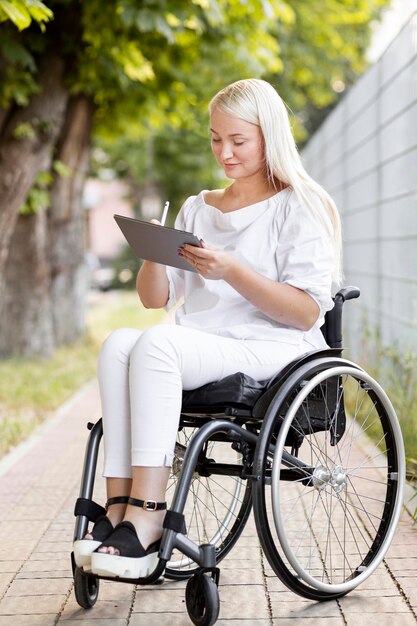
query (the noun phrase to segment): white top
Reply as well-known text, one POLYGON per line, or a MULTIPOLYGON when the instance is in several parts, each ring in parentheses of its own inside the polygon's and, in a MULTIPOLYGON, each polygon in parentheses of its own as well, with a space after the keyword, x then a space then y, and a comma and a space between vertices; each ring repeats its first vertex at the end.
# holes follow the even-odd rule
POLYGON ((192 232, 214 247, 227 251, 259 273, 274 280, 292 285, 307 292, 320 306, 320 316, 313 328, 306 332, 281 324, 265 315, 224 280, 209 280, 196 273, 167 266, 167 274, 169 281, 169 293, 168 310, 184 295, 184 304, 176 311, 176 324, 204 330, 210 333, 241 339, 269 340, 297 344, 304 340, 308 341, 314 349, 327 346, 319 328, 323 324, 325 312, 334 306, 331 296, 332 272, 334 261, 332 246, 323 230, 308 208, 302 205, 293 191, 287 188, 272 197, 240 209, 225 213, 204 201, 204 190, 197 196, 191 196, 186 200, 177 217, 174 227, 192 232))

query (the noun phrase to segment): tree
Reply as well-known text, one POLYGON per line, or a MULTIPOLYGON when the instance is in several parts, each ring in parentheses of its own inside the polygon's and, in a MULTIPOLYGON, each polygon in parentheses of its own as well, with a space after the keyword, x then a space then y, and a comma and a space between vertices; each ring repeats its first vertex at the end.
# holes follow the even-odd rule
MULTIPOLYGON (((243 67, 238 77, 257 75, 263 77, 274 85, 291 109, 293 126, 299 145, 303 144, 337 102, 344 90, 354 83, 367 66, 365 54, 369 43, 372 23, 379 18, 382 9, 388 0, 298 0, 284 4, 281 18, 272 23, 269 30, 279 45, 273 71, 269 71, 270 63, 263 67, 243 67)), ((217 173, 207 140, 207 118, 206 101, 195 98, 196 108, 193 117, 187 118, 174 110, 170 118, 134 128, 118 128, 116 133, 97 127, 94 141, 108 156, 105 167, 112 166, 117 174, 127 178, 139 197, 149 181, 149 172, 152 172, 152 184, 157 185, 162 195, 173 201, 174 207, 178 207, 186 196, 212 184, 218 185, 217 173), (151 157, 148 150, 139 151, 138 146, 145 144, 152 145, 151 157)), ((220 71, 209 77, 207 73, 212 64, 208 62, 203 69, 202 79, 213 84, 211 95, 224 84, 225 71, 220 71)), ((201 50, 202 42, 193 59, 207 53, 201 50)), ((230 53, 230 44, 226 43, 224 55, 230 53)), ((251 54, 249 49, 243 53, 242 61, 245 66, 245 54, 251 54)), ((194 70, 190 59, 186 71, 194 70)), ((228 76, 228 82, 236 77, 228 76)))
MULTIPOLYGON (((101 1, 55 0, 49 3, 55 17, 42 34, 34 24, 19 34, 12 25, 2 25, 0 75, 2 79, 0 90, 0 269, 3 279, 0 322, 0 354, 49 354, 57 343, 74 340, 83 329, 82 304, 85 290, 82 189, 87 169, 92 126, 116 130, 122 120, 148 119, 155 125, 162 119, 173 119, 179 114, 191 117, 196 98, 206 98, 211 82, 204 79, 206 57, 234 76, 249 61, 248 51, 254 49, 256 38, 264 44, 263 60, 273 69, 276 62, 276 41, 267 31, 270 20, 280 14, 280 2, 228 0, 221 2, 150 0, 139 3, 134 0, 112 0, 103 5, 101 1), (186 75, 190 59, 194 70, 191 80, 186 75), (270 17, 265 17, 264 8, 267 4, 271 9, 270 17), (18 217, 23 204, 25 214, 18 217)), ((255 54, 251 63, 254 72, 261 59, 255 54)))
POLYGON ((48 4, 55 17, 45 25, 46 18, 32 12, 42 4, 36 0, 0 0, 0 20, 4 18, 4 6, 22 6, 43 26, 33 22, 21 31, 9 20, 0 25, 0 277, 0 354, 49 354, 58 343, 74 340, 83 330, 83 305, 85 289, 84 246, 84 220, 81 193, 88 168, 92 133, 107 145, 115 144, 114 154, 123 154, 126 167, 139 185, 145 182, 149 165, 140 153, 153 144, 157 183, 171 186, 166 193, 180 199, 193 181, 175 174, 172 162, 180 160, 175 146, 186 146, 196 158, 182 154, 183 168, 190 174, 192 164, 195 186, 215 175, 191 134, 203 133, 207 100, 227 82, 246 76, 264 76, 272 81, 296 112, 296 129, 300 137, 311 121, 301 118, 307 101, 318 107, 327 106, 335 96, 328 77, 338 76, 347 80, 360 70, 364 50, 345 42, 367 35, 369 22, 386 0, 286 0, 109 0, 105 4, 99 0, 51 0, 48 4), (123 152, 123 141, 116 147, 118 135, 129 139, 129 149, 123 152))
POLYGON ((343 93, 354 83, 367 67, 366 52, 369 46, 372 31, 371 27, 381 16, 382 9, 389 4, 389 0, 299 0, 291 3, 293 17, 280 27, 277 33, 280 46, 280 53, 284 61, 284 71, 279 74, 266 75, 276 86, 294 113, 297 137, 300 143, 306 141, 309 135, 314 132, 324 118, 337 103, 343 93))

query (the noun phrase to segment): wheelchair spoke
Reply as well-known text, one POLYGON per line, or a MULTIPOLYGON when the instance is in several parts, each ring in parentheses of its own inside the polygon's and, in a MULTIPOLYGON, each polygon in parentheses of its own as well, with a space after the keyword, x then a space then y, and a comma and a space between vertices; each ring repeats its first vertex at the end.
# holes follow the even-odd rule
MULTIPOLYGON (((364 371, 355 369, 349 364, 343 367, 335 365, 331 371, 313 369, 312 377, 306 376, 296 390, 288 391, 288 398, 280 400, 288 413, 279 432, 270 430, 270 439, 264 443, 267 450, 272 443, 275 451, 269 455, 272 465, 270 490, 263 489, 265 497, 269 495, 266 517, 258 527, 267 536, 277 535, 283 555, 277 566, 279 570, 286 569, 285 581, 292 580, 295 588, 303 588, 304 583, 324 595, 351 589, 383 559, 384 536, 393 532, 391 508, 395 505, 398 512, 400 504, 396 496, 398 483, 396 469, 398 456, 402 454, 402 444, 396 417, 391 406, 380 399, 381 389, 364 371), (295 457, 292 463, 288 448, 295 457), (305 467, 305 476, 300 474, 305 467)), ((271 538, 265 543, 268 559, 273 552, 271 538)))
MULTIPOLYGON (((217 561, 221 560, 236 540, 242 530, 251 506, 250 487, 247 481, 223 472, 226 467, 239 467, 242 463, 242 455, 231 448, 230 442, 216 441, 209 441, 200 457, 192 479, 184 511, 188 536, 195 544, 210 543, 216 546, 217 561), (216 463, 218 463, 222 473, 216 473, 216 463)), ((170 578, 188 578, 197 568, 196 563, 175 550, 165 570, 170 578)), ((186 447, 196 429, 185 427, 179 433, 179 441, 176 448, 180 457, 174 460, 173 468, 178 463, 178 472, 174 472, 173 484, 177 482, 175 474, 179 475, 186 447)))

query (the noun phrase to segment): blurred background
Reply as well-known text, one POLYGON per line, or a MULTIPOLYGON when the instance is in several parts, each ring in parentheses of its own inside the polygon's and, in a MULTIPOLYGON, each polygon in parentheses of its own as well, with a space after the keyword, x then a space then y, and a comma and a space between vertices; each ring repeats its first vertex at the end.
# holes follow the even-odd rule
POLYGON ((210 153, 207 104, 216 91, 232 81, 247 77, 261 77, 272 83, 289 106, 294 132, 307 170, 333 195, 341 212, 344 230, 345 283, 360 286, 362 298, 346 306, 345 334, 346 356, 363 364, 389 392, 402 420, 411 473, 417 456, 416 390, 417 340, 417 18, 415 0, 107 0, 54 0, 48 1, 0 0, 0 424, 1 454, 23 438, 75 389, 93 376, 99 344, 112 328, 125 324, 143 326, 161 319, 161 314, 142 310, 132 290, 139 263, 132 255, 112 218, 115 212, 147 219, 160 216, 164 202, 170 200, 170 224, 187 195, 225 184, 210 153))

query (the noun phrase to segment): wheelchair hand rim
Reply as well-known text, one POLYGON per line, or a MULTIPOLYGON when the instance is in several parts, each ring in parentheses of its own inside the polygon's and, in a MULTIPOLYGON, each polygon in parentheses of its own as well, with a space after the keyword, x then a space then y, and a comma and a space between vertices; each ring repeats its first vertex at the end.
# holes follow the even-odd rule
POLYGON ((283 530, 284 524, 281 512, 280 499, 280 489, 274 489, 273 485, 279 484, 281 468, 280 460, 283 454, 287 435, 299 405, 315 387, 329 377, 331 371, 331 376, 348 375, 369 384, 378 391, 379 398, 387 412, 396 415, 393 407, 388 397, 381 387, 368 373, 353 364, 352 367, 340 366, 331 368, 317 374, 305 384, 297 395, 297 402, 293 401, 289 410, 280 428, 274 455, 272 471, 272 507, 276 531, 283 551, 290 564, 304 582, 316 590, 328 593, 346 593, 359 585, 372 574, 382 561, 390 545, 398 523, 402 508, 405 477, 405 457, 401 430, 397 418, 392 423, 394 437, 397 443, 396 450, 398 462, 398 482, 396 500, 389 530, 382 543, 376 556, 365 570, 353 578, 342 583, 336 584, 327 583, 316 579, 305 571, 291 548, 283 530))

